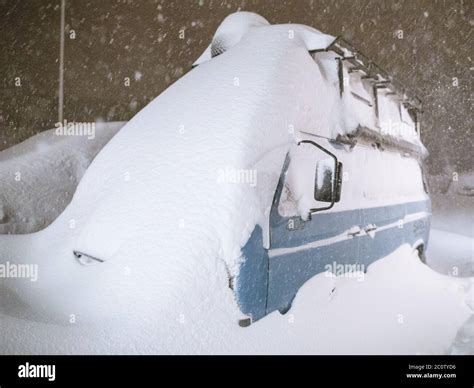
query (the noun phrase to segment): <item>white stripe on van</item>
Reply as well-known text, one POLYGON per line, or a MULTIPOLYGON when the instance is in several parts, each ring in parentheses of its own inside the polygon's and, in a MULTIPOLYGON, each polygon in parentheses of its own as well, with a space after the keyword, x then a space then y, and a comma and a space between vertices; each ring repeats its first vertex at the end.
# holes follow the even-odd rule
MULTIPOLYGON (((349 229, 344 232, 338 235, 331 237, 325 239, 319 240, 295 247, 282 248, 270 249, 268 253, 270 258, 276 257, 316 248, 323 246, 329 245, 355 238, 349 235, 350 229, 349 229)), ((403 224, 409 223, 427 217, 431 214, 425 211, 414 213, 405 216, 402 220, 403 220, 403 224)), ((394 227, 398 227, 400 221, 396 221, 377 228, 375 233, 389 229, 394 227)), ((363 236, 368 234, 362 228, 359 236, 363 236)))

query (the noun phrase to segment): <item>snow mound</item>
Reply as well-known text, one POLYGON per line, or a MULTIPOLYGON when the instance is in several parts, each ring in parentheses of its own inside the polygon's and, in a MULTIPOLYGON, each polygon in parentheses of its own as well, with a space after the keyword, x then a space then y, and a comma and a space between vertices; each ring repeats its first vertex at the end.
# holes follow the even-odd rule
POLYGON ((77 185, 94 157, 126 122, 114 122, 112 123, 95 123, 94 136, 57 136, 54 128, 43 132, 31 138, 0 153, 0 180, 2 184, 0 195, 0 234, 10 234, 31 233, 42 229, 50 224, 65 208, 72 198, 77 185))
POLYGON ((269 25, 268 21, 259 15, 249 12, 237 12, 239 13, 234 13, 227 16, 218 28, 213 38, 211 45, 211 56, 214 57, 221 54, 237 44, 246 33, 253 27, 269 25))
POLYGON ((367 273, 356 276, 336 276, 323 273, 308 281, 297 295, 291 310, 285 315, 275 312, 245 329, 240 328, 228 315, 227 299, 214 298, 212 294, 197 303, 194 310, 184 311, 178 308, 170 315, 155 315, 151 312, 137 316, 134 324, 128 316, 137 312, 133 308, 126 314, 116 314, 113 321, 107 320, 91 325, 81 325, 81 316, 76 316, 76 322, 61 326, 0 315, 0 354, 443 354, 449 351, 454 354, 472 354, 472 311, 464 300, 469 296, 468 279, 457 279, 439 275, 420 262, 407 244, 383 260, 370 266, 367 273))

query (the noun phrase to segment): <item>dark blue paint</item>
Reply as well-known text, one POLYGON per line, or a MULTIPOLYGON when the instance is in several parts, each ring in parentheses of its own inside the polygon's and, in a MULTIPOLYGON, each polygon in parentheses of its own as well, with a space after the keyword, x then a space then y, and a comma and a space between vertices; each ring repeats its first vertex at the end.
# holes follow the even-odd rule
MULTIPOLYGON (((269 288, 267 308, 267 313, 276 310, 286 310, 293 299, 297 291, 305 282, 318 273, 325 271, 325 265, 335 261, 342 264, 356 262, 358 258, 358 240, 355 238, 338 243, 269 258, 269 288)), ((337 236, 354 225, 360 225, 360 210, 329 213, 315 213, 309 221, 299 221, 304 224, 301 229, 293 230, 288 229, 289 220, 302 220, 298 217, 282 218, 278 212, 279 197, 272 209, 270 221, 271 241, 271 249, 299 247, 305 244, 337 236)))
POLYGON ((397 249, 404 241, 404 230, 398 226, 383 230, 383 227, 393 223, 398 224, 405 216, 405 203, 399 205, 361 209, 362 215, 362 220, 361 227, 366 227, 372 223, 377 228, 374 237, 368 234, 358 237, 359 242, 361 246, 359 262, 367 266, 378 259, 397 249))
POLYGON ((268 251, 263 248, 262 229, 258 226, 256 226, 246 245, 242 248, 242 255, 244 259, 240 267, 239 273, 235 282, 234 289, 241 311, 245 314, 252 317, 252 320, 257 320, 266 315, 267 290, 268 282, 268 251))

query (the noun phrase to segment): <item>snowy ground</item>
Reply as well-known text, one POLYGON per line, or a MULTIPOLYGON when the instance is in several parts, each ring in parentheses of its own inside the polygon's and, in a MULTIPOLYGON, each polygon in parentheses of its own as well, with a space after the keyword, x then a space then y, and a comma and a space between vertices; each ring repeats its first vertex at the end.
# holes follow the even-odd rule
MULTIPOLYGON (((431 244, 427 254, 427 261, 428 265, 437 271, 464 279, 470 284, 467 294, 467 302, 471 309, 471 313, 470 317, 459 330, 455 339, 449 351, 450 354, 474 354, 474 315, 471 314, 474 309, 474 249, 474 241, 473 237, 434 228, 431 232, 430 243, 431 244)), ((442 219, 435 222, 435 225, 443 225, 442 219)))
POLYGON ((310 280, 300 291, 291 310, 285 316, 276 312, 247 328, 239 328, 236 319, 228 314, 222 301, 203 301, 201 319, 191 319, 177 311, 175 316, 134 317, 120 316, 94 326, 82 326, 76 323, 69 326, 58 326, 1 316, 1 353, 60 353, 196 353, 200 354, 227 353, 342 354, 436 354, 473 352, 467 339, 472 339, 472 330, 465 326, 466 333, 456 336, 459 329, 472 313, 467 300, 469 293, 472 299, 472 280, 439 275, 420 262, 408 246, 403 246, 395 253, 371 266, 363 281, 353 278, 336 278, 322 274, 310 280), (452 345, 455 338, 458 343, 453 351, 452 345))
MULTIPOLYGON (((461 277, 469 277, 472 285, 474 273, 474 222, 473 218, 474 202, 474 197, 465 195, 461 188, 474 184, 473 174, 466 174, 461 176, 458 182, 452 182, 449 191, 444 194, 436 193, 432 194, 433 220, 429 247, 427 257, 427 262, 430 267, 441 273, 461 277)), ((474 354, 474 316, 472 315, 459 331, 450 350, 451 354, 474 354)), ((470 296, 470 306, 474 308, 472 301, 474 291, 471 287, 470 296)))
POLYGON ((474 196, 468 195, 470 188, 474 186, 474 174, 465 173, 460 175, 458 180, 451 182, 448 192, 442 193, 434 187, 431 196, 433 215, 431 235, 428 253, 428 263, 430 267, 441 273, 454 276, 469 277, 474 276, 474 218, 473 214, 474 208, 474 196))
MULTIPOLYGON (((285 315, 276 312, 245 329, 237 325, 237 315, 227 307, 229 300, 208 297, 196 308, 201 312, 189 314, 178 309, 174 316, 138 316, 128 315, 116 316, 98 324, 81 324, 80 318, 74 323, 58 325, 0 314, 0 353, 5 354, 161 353, 184 354, 190 353, 205 354, 222 353, 359 354, 473 354, 474 324, 472 309, 473 279, 464 276, 472 276, 472 235, 460 234, 470 222, 466 217, 466 209, 437 210, 447 201, 436 196, 433 201, 435 216, 430 248, 428 254, 428 264, 440 273, 434 271, 420 262, 408 246, 403 246, 396 252, 372 265, 364 277, 335 277, 321 274, 309 281, 300 291, 291 310, 285 315), (459 277, 441 275, 452 273, 453 267, 459 268, 459 277)), ((30 165, 40 177, 37 162, 30 165)), ((38 218, 47 217, 46 213, 39 211, 38 218)), ((4 303, 0 307, 4 312, 9 308, 4 303)), ((3 162, 1 172, 9 165, 3 162)), ((469 200, 463 199, 469 208, 469 200)))

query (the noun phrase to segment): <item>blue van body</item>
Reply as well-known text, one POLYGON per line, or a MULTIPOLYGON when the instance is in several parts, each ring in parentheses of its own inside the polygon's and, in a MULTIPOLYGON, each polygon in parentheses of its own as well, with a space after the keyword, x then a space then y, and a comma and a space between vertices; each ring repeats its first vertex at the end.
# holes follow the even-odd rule
MULTIPOLYGON (((238 305, 247 318, 240 321, 242 327, 276 310, 282 313, 288 311, 299 288, 310 278, 328 270, 328 265, 356 266, 364 270, 373 262, 388 255, 405 243, 418 250, 422 261, 427 248, 431 218, 431 203, 427 195, 414 201, 400 195, 398 202, 383 206, 383 202, 371 207, 370 201, 333 207, 341 200, 343 162, 338 161, 337 155, 347 151, 346 158, 357 144, 382 152, 395 152, 401 157, 411 157, 419 162, 427 156, 427 151, 420 139, 420 115, 423 106, 420 100, 371 60, 357 50, 341 36, 334 38, 326 47, 318 38, 312 43, 304 37, 306 32, 299 37, 318 67, 311 69, 325 87, 315 102, 326 97, 323 92, 331 87, 338 88, 339 102, 328 96, 330 101, 321 111, 308 109, 305 113, 325 116, 323 120, 310 128, 300 128, 290 125, 295 141, 311 144, 324 155, 315 163, 314 202, 323 203, 322 207, 310 208, 307 219, 299 215, 285 216, 278 210, 291 160, 288 153, 282 169, 264 231, 258 224, 241 250, 241 259, 236 276, 230 276, 229 286, 233 289, 238 305), (329 115, 348 115, 348 120, 337 120, 342 130, 331 131, 329 115), (326 148, 317 142, 321 140, 331 145, 326 148)), ((219 29, 211 44, 193 66, 199 65, 232 48, 223 46, 219 29)), ((255 30, 258 25, 268 26, 257 14, 258 23, 253 19, 247 24, 255 30)), ((295 195, 298 213, 309 203, 295 195)), ((233 38, 236 42, 241 40, 244 28, 233 38)), ((390 177, 390 166, 385 165, 385 174, 390 177)), ((423 177, 424 192, 428 195, 426 184, 423 177)), ((397 187, 391 187, 392 193, 397 195, 397 187)), ((311 181, 303 179, 303 186, 311 181)), ((232 26, 229 36, 235 33, 232 26)), ((377 164, 379 160, 373 159, 372 163, 377 164)), ((362 170, 363 164, 356 167, 362 170)))
MULTIPOLYGON (((314 201, 326 204, 322 207, 310 209, 308 219, 303 219, 301 215, 283 216, 278 210, 290 164, 290 155, 286 157, 275 192, 268 221, 268 230, 264 231, 257 225, 242 250, 242 260, 236 276, 231 282, 239 307, 248 318, 243 320, 242 325, 255 321, 276 310, 282 313, 288 311, 298 290, 308 279, 327 270, 328 265, 357 266, 364 269, 373 262, 388 255, 402 245, 407 244, 418 250, 422 261, 427 248, 431 218, 431 204, 428 195, 418 198, 416 202, 408 202, 402 194, 397 202, 382 206, 375 201, 377 207, 371 207, 370 201, 339 207, 332 206, 341 200, 342 174, 343 167, 336 155, 348 157, 356 145, 366 146, 371 150, 398 154, 401 158, 408 157, 421 162, 428 154, 420 139, 420 113, 422 109, 421 101, 413 96, 375 63, 359 52, 341 37, 337 37, 325 48, 310 50, 309 53, 319 67, 337 75, 340 99, 354 108, 342 112, 349 115, 351 124, 341 133, 328 133, 323 126, 298 130, 303 137, 312 136, 312 140, 306 139, 299 142, 313 145, 323 156, 316 164, 314 201), (403 130, 409 128, 412 139, 404 135, 403 130), (322 140, 331 143, 327 148, 318 143, 322 140), (326 179, 332 185, 328 190, 326 179), (353 128, 355 121, 358 128, 353 128)), ((416 188, 428 193, 421 168, 423 187, 416 188)), ((391 166, 385 165, 385 172, 389 177, 391 166)), ((397 187, 391 187, 392 193, 397 195, 397 187)))
POLYGON ((334 263, 346 265, 360 264, 365 268, 375 261, 386 256, 403 244, 409 244, 423 253, 427 249, 431 218, 431 204, 429 198, 424 201, 401 203, 388 206, 354 209, 336 212, 327 212, 323 211, 315 213, 305 221, 300 216, 284 217, 280 215, 278 208, 289 163, 287 158, 280 177, 272 204, 269 223, 270 241, 269 249, 264 248, 262 229, 257 225, 242 251, 243 260, 237 277, 234 284, 234 291, 241 311, 255 321, 276 310, 285 313, 289 308, 299 288, 313 276, 326 271, 326 266, 334 263))

